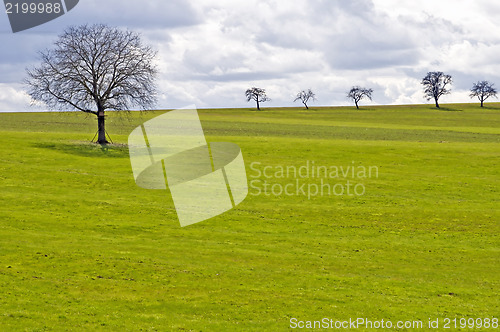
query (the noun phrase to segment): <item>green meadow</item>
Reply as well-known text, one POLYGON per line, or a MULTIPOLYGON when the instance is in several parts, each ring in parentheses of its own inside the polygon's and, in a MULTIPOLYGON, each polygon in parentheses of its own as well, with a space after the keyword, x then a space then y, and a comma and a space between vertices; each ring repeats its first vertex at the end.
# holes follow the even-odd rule
POLYGON ((267 108, 259 112, 252 109, 210 109, 198 110, 208 142, 232 142, 240 145, 252 186, 246 199, 234 209, 209 220, 181 229, 169 191, 143 189, 135 185, 128 154, 127 137, 134 128, 165 111, 109 113, 106 126, 114 144, 103 148, 90 142, 97 128, 95 117, 79 113, 2 113, 0 117, 0 331, 288 331, 294 317, 297 321, 365 319, 399 321, 423 321, 439 319, 442 331, 444 318, 500 319, 500 103, 491 103, 482 108, 475 104, 448 104, 437 110, 430 105, 320 108, 267 108), (308 163, 328 167, 378 168, 376 176, 303 177, 281 176, 262 172, 304 166, 308 163), (280 193, 279 189, 299 181, 308 189, 322 182, 345 189, 348 181, 359 188, 358 193, 304 195, 300 192, 280 193), (266 181, 274 188, 274 193, 256 190, 266 181))

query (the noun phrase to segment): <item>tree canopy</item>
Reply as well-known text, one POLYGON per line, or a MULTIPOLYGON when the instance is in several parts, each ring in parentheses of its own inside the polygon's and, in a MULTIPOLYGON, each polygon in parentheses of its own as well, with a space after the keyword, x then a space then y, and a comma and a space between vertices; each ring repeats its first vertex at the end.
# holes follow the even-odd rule
POLYGON ((446 87, 452 84, 452 79, 451 75, 448 75, 438 71, 439 72, 428 72, 426 76, 422 79, 421 83, 424 87, 424 94, 428 101, 434 99, 436 107, 440 108, 438 101, 441 96, 448 94, 452 91, 446 87))
POLYGON ((316 97, 314 93, 311 89, 306 90, 308 91, 303 90, 297 94, 296 99, 295 97, 294 102, 295 102, 299 100, 303 103, 307 110, 309 108, 307 104, 309 101, 310 100, 316 100, 316 97))
POLYGON ((153 105, 156 100, 156 87, 154 83, 157 71, 153 63, 156 53, 149 47, 142 44, 140 36, 136 32, 125 31, 102 24, 95 25, 84 25, 67 28, 55 43, 53 48, 40 52, 41 62, 40 66, 28 69, 26 83, 29 89, 28 93, 34 101, 42 102, 50 108, 64 110, 76 110, 96 115, 98 119, 98 143, 103 144, 107 143, 104 124, 105 110, 127 110, 135 106, 145 109, 153 105))
POLYGON ((367 98, 371 100, 372 100, 372 97, 373 89, 369 88, 363 88, 359 86, 355 86, 351 88, 351 89, 348 93, 347 97, 353 100, 355 103, 356 108, 359 109, 359 105, 358 104, 363 98, 367 98))
POLYGON ((247 103, 251 100, 257 101, 256 102, 258 111, 259 109, 260 111, 260 103, 268 101, 270 101, 270 99, 267 95, 265 89, 257 88, 258 87, 253 87, 246 90, 245 94, 247 98, 247 103))
POLYGON ((472 98, 477 97, 481 103, 481 107, 483 107, 484 101, 490 97, 496 97, 497 91, 494 87, 494 84, 484 80, 482 81, 478 81, 477 83, 473 83, 473 86, 470 91, 471 91, 470 97, 472 98))

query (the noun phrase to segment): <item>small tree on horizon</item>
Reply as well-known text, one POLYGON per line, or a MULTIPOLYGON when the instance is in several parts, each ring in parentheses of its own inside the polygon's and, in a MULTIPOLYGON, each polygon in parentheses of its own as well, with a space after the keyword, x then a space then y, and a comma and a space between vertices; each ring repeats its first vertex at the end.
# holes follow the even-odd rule
POLYGON ((303 90, 297 94, 297 95, 294 101, 295 103, 298 99, 299 100, 303 103, 307 110, 309 108, 307 104, 309 100, 313 100, 314 101, 316 100, 314 92, 310 89, 308 89, 308 91, 303 90))
POLYGON ((105 110, 125 111, 132 106, 138 106, 145 109, 155 104, 156 87, 154 83, 157 71, 153 63, 156 53, 149 47, 142 44, 139 34, 130 31, 126 31, 100 24, 70 27, 63 32, 55 43, 53 48, 40 53, 41 65, 27 70, 28 78, 24 81, 28 87, 28 93, 34 101, 41 102, 53 109, 67 110, 71 109, 95 115, 98 121, 98 135, 97 144, 107 144, 105 125, 105 110))
POLYGON ((434 99, 436 108, 440 108, 438 101, 441 96, 451 93, 451 90, 446 88, 447 86, 452 84, 452 79, 451 75, 444 74, 443 72, 428 72, 426 76, 422 79, 421 83, 424 87, 424 93, 427 100, 431 100, 434 99))
POLYGON ((353 100, 357 109, 359 109, 359 105, 358 104, 363 98, 367 98, 371 100, 372 100, 372 97, 373 89, 369 88, 364 88, 357 86, 355 86, 351 88, 351 89, 348 93, 347 97, 353 100))
POLYGON ((494 97, 496 98, 497 91, 494 87, 493 88, 494 84, 484 80, 482 81, 478 81, 477 83, 473 83, 473 86, 470 91, 471 91, 470 97, 472 98, 477 97, 481 103, 481 107, 483 107, 484 101, 490 97, 494 97))
POLYGON ((246 90, 245 94, 247 98, 248 103, 251 99, 252 100, 256 101, 257 109, 258 110, 260 110, 260 103, 272 100, 268 97, 267 97, 265 89, 257 88, 258 87, 253 87, 246 90))

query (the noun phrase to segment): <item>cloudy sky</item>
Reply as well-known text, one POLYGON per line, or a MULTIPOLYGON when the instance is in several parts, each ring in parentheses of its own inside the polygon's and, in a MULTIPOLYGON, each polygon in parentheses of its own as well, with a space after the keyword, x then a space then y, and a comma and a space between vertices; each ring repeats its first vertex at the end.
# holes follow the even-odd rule
POLYGON ((293 99, 298 91, 310 88, 318 95, 316 105, 349 105, 345 94, 353 84, 374 88, 373 104, 408 104, 426 102, 419 82, 428 71, 444 71, 454 77, 453 94, 443 97, 442 102, 470 102, 467 91, 475 81, 484 80, 500 83, 500 2, 491 0, 428 0, 412 1, 390 0, 211 0, 80 0, 79 4, 67 14, 44 25, 16 34, 12 34, 6 13, 0 15, 0 111, 14 111, 33 110, 22 84, 26 67, 37 64, 37 52, 50 46, 67 26, 88 23, 104 23, 140 32, 144 40, 158 51, 159 85, 159 109, 177 108, 195 103, 199 108, 222 107, 249 107, 243 92, 253 86, 265 88, 272 100, 264 106, 294 106, 293 99))

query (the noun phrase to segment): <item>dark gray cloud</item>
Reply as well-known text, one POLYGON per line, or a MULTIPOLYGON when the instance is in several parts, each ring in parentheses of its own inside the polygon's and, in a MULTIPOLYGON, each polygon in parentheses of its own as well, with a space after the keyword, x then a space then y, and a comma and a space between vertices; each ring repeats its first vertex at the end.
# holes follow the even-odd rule
POLYGON ((202 19, 194 9, 192 4, 188 1, 180 0, 156 1, 134 1, 112 0, 101 1, 95 0, 81 1, 77 8, 74 9, 75 13, 74 23, 78 24, 87 23, 103 23, 115 26, 123 26, 131 28, 147 29, 180 27, 192 25, 197 23, 202 19))
MULTIPOLYGON (((188 1, 179 0, 159 1, 142 1, 108 0, 104 1, 92 0, 79 1, 75 8, 64 15, 52 21, 29 30, 24 31, 19 34, 46 33, 60 34, 68 25, 95 24, 107 24, 113 26, 119 26, 134 29, 143 29, 168 28, 188 26, 196 24, 202 20, 198 13, 188 1)), ((1 24, 4 28, 9 25, 1 24)))
POLYGON ((289 77, 289 74, 283 73, 257 72, 250 72, 246 73, 230 73, 217 75, 215 74, 204 74, 194 75, 190 78, 197 80, 207 81, 224 82, 247 82, 267 80, 276 79, 281 79, 289 77))
POLYGON ((351 69, 355 70, 379 68, 392 66, 413 65, 417 60, 419 55, 417 46, 411 35, 405 33, 406 28, 399 21, 391 19, 385 15, 377 14, 374 9, 374 4, 369 0, 358 0, 356 1, 324 1, 310 2, 304 10, 298 10, 291 13, 287 16, 283 15, 277 17, 275 22, 262 21, 256 34, 259 41, 288 48, 309 49, 316 49, 322 52, 333 69, 351 69))
POLYGON ((0 52, 0 64, 8 64, 13 65, 26 63, 32 61, 37 56, 37 52, 50 46, 52 42, 56 39, 54 35, 45 33, 18 34, 6 33, 1 33, 0 36, 3 46, 0 52))

